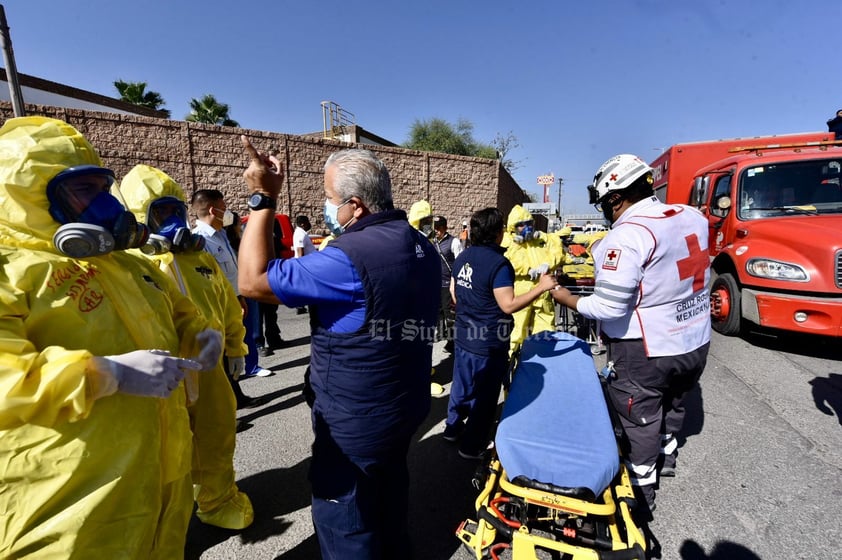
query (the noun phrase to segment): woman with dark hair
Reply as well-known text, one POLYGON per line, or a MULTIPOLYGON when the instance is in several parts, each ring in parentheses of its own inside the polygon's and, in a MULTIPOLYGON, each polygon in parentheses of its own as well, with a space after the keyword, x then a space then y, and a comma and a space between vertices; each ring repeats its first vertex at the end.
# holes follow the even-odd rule
POLYGON ((458 454, 465 459, 479 458, 487 446, 503 378, 507 369, 509 344, 512 322, 511 314, 525 307, 542 294, 558 285, 554 277, 548 274, 542 275, 536 286, 522 295, 514 296, 514 271, 512 265, 503 255, 504 249, 500 247, 505 223, 503 215, 497 208, 486 208, 473 214, 470 221, 471 246, 461 253, 454 262, 450 292, 456 303, 454 371, 444 438, 454 442, 461 438, 458 454))

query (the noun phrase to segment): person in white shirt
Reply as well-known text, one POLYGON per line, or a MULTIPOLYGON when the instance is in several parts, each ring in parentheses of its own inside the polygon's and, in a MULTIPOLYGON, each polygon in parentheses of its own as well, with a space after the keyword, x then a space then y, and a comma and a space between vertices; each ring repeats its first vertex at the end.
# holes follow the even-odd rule
MULTIPOLYGON (((308 233, 311 229, 311 225, 308 217, 304 215, 298 215, 295 220, 296 227, 293 233, 293 243, 294 257, 299 258, 317 251, 311 240, 308 233)), ((297 314, 307 314, 307 307, 300 307, 295 309, 297 314)))
POLYGON ((308 217, 303 215, 298 215, 295 220, 296 227, 293 233, 293 245, 296 259, 304 256, 316 251, 316 250, 308 234, 311 228, 311 225, 308 217))
POLYGON ((659 455, 664 454, 660 476, 674 476, 677 447, 675 436, 681 429, 685 416, 684 397, 696 384, 705 367, 710 338, 708 222, 700 212, 689 206, 664 204, 653 195, 652 169, 637 156, 622 154, 610 159, 599 168, 589 189, 592 203, 596 204, 613 228, 593 251, 596 284, 593 295, 579 298, 563 287, 551 292, 554 300, 588 318, 601 320, 602 334, 609 344, 609 403, 616 411, 628 440, 629 448, 626 458, 632 484, 638 489, 640 512, 644 518, 654 509, 659 455))
MULTIPOLYGON (((257 312, 257 303, 241 296, 238 286, 238 277, 237 255, 230 243, 226 231, 222 229, 234 224, 234 213, 228 209, 222 193, 215 189, 201 189, 194 192, 191 198, 191 207, 197 217, 195 225, 191 232, 205 237, 205 250, 213 255, 226 277, 233 287, 243 311, 246 334, 245 340, 249 352, 246 358, 246 370, 240 378, 253 377, 265 377, 273 374, 270 370, 260 367, 258 361, 257 350, 253 341, 253 319, 257 312)), ((243 394, 236 381, 232 386, 238 401, 238 408, 252 406, 256 400, 243 394)))

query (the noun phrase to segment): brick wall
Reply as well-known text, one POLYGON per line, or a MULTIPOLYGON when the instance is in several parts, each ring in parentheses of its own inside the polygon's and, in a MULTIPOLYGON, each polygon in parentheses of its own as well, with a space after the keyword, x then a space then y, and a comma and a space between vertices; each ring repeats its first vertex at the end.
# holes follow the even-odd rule
MULTIPOLYGON (((27 115, 42 115, 64 120, 79 130, 99 151, 105 165, 113 169, 119 178, 139 162, 160 168, 181 184, 187 197, 199 188, 215 188, 225 193, 229 207, 243 215, 247 213, 242 173, 249 162, 240 144, 240 135, 245 133, 260 151, 277 151, 287 170, 284 188, 280 196, 279 211, 292 215, 305 214, 311 217, 315 233, 323 228, 322 213, 324 198, 322 175, 323 165, 329 154, 350 145, 338 141, 263 131, 216 126, 130 115, 125 115, 34 105, 26 105, 27 115)), ((495 160, 416 151, 393 147, 366 145, 390 169, 395 207, 407 209, 418 199, 429 200, 435 213, 447 216, 452 231, 475 210, 495 205, 507 215, 512 206, 525 201, 522 191, 505 169, 495 160)), ((0 102, 0 116, 4 121, 13 116, 11 104, 0 102)))

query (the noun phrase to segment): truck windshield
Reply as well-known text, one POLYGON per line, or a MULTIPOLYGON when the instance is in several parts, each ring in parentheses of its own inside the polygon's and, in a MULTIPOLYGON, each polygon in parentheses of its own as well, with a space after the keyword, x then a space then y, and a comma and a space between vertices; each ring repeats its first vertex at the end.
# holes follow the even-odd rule
POLYGON ((811 214, 842 213, 842 158, 836 159, 813 160, 749 167, 741 173, 738 193, 739 201, 738 218, 746 220, 792 214, 811 214))

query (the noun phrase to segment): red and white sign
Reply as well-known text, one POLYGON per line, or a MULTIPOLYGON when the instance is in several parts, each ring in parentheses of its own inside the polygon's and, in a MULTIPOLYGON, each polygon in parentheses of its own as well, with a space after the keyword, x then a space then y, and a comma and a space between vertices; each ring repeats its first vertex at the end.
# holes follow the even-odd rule
POLYGON ((554 175, 555 174, 551 173, 547 175, 538 176, 537 183, 544 186, 544 190, 543 203, 549 203, 549 186, 555 183, 555 179, 554 175))

